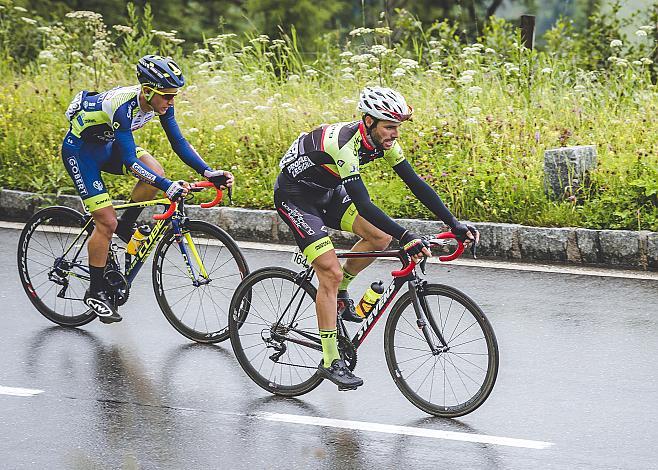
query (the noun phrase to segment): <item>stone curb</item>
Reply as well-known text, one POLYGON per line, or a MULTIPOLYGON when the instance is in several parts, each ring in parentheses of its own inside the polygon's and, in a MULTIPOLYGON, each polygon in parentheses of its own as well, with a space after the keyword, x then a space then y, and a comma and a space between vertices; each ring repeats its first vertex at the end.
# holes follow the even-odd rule
MULTIPOLYGON (((480 223, 476 225, 482 234, 477 254, 487 258, 521 261, 566 263, 580 265, 593 265, 654 271, 658 271, 658 232, 614 230, 594 230, 578 228, 552 228, 532 227, 515 224, 491 223, 480 223)), ((198 206, 188 206, 188 215, 192 218, 197 218, 216 224, 226 230, 236 239, 265 242, 293 243, 293 239, 288 228, 279 218, 274 210, 259 210, 225 207, 202 209, 198 206)), ((24 221, 38 209, 49 205, 58 204, 82 210, 80 199, 76 196, 51 196, 4 189, 0 191, 0 219, 24 221)), ((447 228, 441 222, 410 219, 399 219, 399 223, 414 233, 425 234, 437 233, 447 228)), ((348 247, 358 239, 352 234, 333 230, 331 236, 337 246, 348 247)), ((147 222, 155 211, 151 209, 143 213, 141 220, 147 222)))

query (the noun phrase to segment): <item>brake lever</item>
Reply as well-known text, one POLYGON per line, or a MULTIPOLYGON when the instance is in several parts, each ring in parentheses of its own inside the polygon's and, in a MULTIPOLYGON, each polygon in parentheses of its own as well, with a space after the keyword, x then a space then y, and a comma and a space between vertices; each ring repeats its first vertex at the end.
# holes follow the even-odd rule
POLYGON ((477 259, 476 251, 477 244, 473 240, 470 250, 472 254, 473 258, 473 259, 477 259))
POLYGON ((419 264, 420 268, 421 271, 423 275, 426 275, 426 273, 425 269, 427 261, 427 257, 423 257, 423 258, 419 264))
POLYGON ((231 206, 233 204, 232 199, 232 187, 227 187, 227 195, 231 206))

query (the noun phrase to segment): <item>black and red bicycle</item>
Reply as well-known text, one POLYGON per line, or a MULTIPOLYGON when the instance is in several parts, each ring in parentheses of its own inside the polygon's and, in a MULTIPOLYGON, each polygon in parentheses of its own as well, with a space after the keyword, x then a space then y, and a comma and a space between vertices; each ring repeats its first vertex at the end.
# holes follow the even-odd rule
MULTIPOLYGON (((384 348, 387 365, 395 383, 408 400, 423 411, 439 417, 458 417, 474 411, 487 399, 495 383, 499 362, 498 348, 493 328, 482 311, 473 300, 455 288, 445 285, 429 283, 421 278, 414 264, 402 250, 337 253, 340 259, 360 257, 399 258, 404 268, 392 272, 393 279, 352 338, 342 320, 338 319, 338 346, 340 354, 352 371, 356 366, 358 349, 405 284, 408 289, 393 306, 384 330, 384 348)), ((316 372, 322 356, 321 342, 318 333, 315 306, 316 289, 312 282, 314 277, 313 268, 306 265, 298 272, 282 267, 266 267, 253 272, 240 283, 231 300, 229 324, 231 342, 238 361, 247 374, 260 386, 271 393, 288 397, 302 395, 316 388, 323 380, 316 372)), ((432 246, 444 245, 455 236, 447 231, 429 240, 432 246)), ((462 255, 465 246, 457 240, 457 248, 452 254, 438 257, 442 261, 450 261, 462 255)), ((303 264, 305 260, 298 254, 296 262, 303 264)), ((419 266, 424 274, 424 260, 419 266)))

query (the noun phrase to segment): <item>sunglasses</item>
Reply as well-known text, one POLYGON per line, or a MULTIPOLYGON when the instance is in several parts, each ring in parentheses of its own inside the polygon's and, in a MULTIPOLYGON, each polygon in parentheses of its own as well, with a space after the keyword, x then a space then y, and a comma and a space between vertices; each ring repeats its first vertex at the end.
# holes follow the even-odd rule
POLYGON ((168 101, 172 99, 177 96, 180 92, 180 88, 174 93, 164 93, 154 88, 148 86, 144 86, 144 88, 147 88, 152 91, 152 92, 161 96, 166 100, 168 101))

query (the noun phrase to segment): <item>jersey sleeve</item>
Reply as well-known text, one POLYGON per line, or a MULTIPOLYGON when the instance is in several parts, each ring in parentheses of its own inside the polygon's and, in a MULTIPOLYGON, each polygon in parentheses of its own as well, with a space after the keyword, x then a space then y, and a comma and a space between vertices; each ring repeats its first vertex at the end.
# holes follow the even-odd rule
POLYGON ((174 108, 172 105, 164 115, 160 116, 160 121, 172 148, 182 161, 202 175, 205 170, 210 170, 209 166, 183 136, 174 116, 174 108))
POLYGON ((331 156, 335 163, 337 172, 341 179, 343 179, 360 174, 358 152, 361 145, 361 135, 357 132, 346 141, 341 142, 341 138, 342 123, 329 125, 325 130, 322 137, 322 146, 321 150, 331 156))

